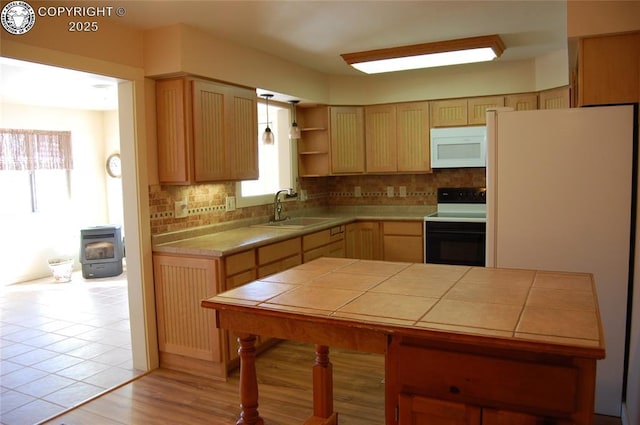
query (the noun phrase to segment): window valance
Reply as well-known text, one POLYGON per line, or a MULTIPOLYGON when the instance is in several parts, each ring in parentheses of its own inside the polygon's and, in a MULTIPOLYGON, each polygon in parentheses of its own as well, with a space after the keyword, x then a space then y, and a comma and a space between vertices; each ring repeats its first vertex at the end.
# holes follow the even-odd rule
POLYGON ((51 169, 73 169, 71 138, 71 131, 65 131, 29 130, 21 129, 0 129, 0 170, 28 170, 51 169))

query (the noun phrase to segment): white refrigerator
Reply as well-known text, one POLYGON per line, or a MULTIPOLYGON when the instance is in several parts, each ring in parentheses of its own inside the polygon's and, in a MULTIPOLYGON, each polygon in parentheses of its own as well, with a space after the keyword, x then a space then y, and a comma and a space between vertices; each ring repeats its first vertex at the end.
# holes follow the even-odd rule
POLYGON ((630 277, 632 229, 633 166, 634 107, 629 105, 553 110, 518 111, 499 110, 487 112, 487 230, 486 263, 488 267, 524 268, 594 273, 606 344, 606 359, 598 361, 596 388, 596 413, 620 417, 623 380, 627 299, 630 277))

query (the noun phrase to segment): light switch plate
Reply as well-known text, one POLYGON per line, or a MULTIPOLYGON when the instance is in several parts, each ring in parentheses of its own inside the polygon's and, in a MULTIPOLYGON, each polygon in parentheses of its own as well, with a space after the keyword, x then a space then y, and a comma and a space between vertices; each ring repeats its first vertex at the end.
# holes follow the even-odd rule
POLYGON ((387 196, 390 197, 394 197, 394 190, 393 186, 387 186, 387 196))
POLYGON ((407 195, 406 186, 400 186, 399 189, 399 196, 402 197, 406 197, 407 195))
POLYGON ((361 187, 359 186, 355 186, 354 189, 354 197, 361 197, 362 195, 361 191, 361 187))

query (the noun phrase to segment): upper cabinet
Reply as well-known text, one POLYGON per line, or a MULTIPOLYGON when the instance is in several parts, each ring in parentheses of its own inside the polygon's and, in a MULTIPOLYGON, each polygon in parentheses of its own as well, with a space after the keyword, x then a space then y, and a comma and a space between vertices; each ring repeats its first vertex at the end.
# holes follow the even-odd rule
POLYGON ((560 88, 551 89, 539 92, 539 109, 560 109, 569 108, 571 104, 570 101, 570 92, 569 87, 558 87, 560 88))
POLYGON ((517 111, 526 110, 534 110, 538 109, 538 95, 535 93, 524 93, 520 94, 509 95, 505 96, 505 106, 517 111))
POLYGON ((365 115, 366 131, 365 135, 366 153, 366 172, 374 173, 430 172, 429 135, 429 102, 415 102, 402 104, 370 106, 365 108, 365 115))
POLYGON ((581 39, 579 44, 578 63, 578 106, 636 102, 640 99, 640 31, 631 33, 590 37, 581 39))
POLYGON ((167 184, 189 184, 214 181, 256 179, 258 175, 257 116, 255 91, 204 80, 185 78, 158 80, 156 86, 158 161, 159 182, 167 184))
POLYGON ((431 127, 438 127, 476 125, 486 125, 486 109, 505 106, 505 100, 504 96, 488 96, 486 97, 468 98, 437 101, 431 102, 431 127))
POLYGON ((301 131, 301 137, 298 141, 298 174, 302 177, 307 177, 326 176, 330 174, 330 146, 328 133, 329 131, 329 114, 327 106, 316 106, 314 107, 305 107, 297 109, 297 123, 301 131))
POLYGON ((330 139, 331 161, 331 174, 353 174, 362 173, 365 171, 364 114, 363 107, 330 107, 330 139))

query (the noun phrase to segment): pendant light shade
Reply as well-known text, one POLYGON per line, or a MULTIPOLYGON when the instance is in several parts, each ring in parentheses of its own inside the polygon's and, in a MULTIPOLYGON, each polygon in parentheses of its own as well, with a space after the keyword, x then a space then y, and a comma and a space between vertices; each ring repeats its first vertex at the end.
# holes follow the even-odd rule
POLYGON ((273 94, 262 94, 261 96, 265 98, 266 102, 266 126, 265 130, 262 135, 262 142, 269 145, 274 144, 274 135, 269 126, 269 117, 268 113, 269 107, 269 102, 268 104, 269 99, 273 97, 273 94))
POLYGON ((289 132, 289 138, 293 140, 298 139, 301 137, 301 132, 296 121, 296 105, 300 102, 297 100, 291 100, 290 102, 292 105, 292 123, 289 132))

